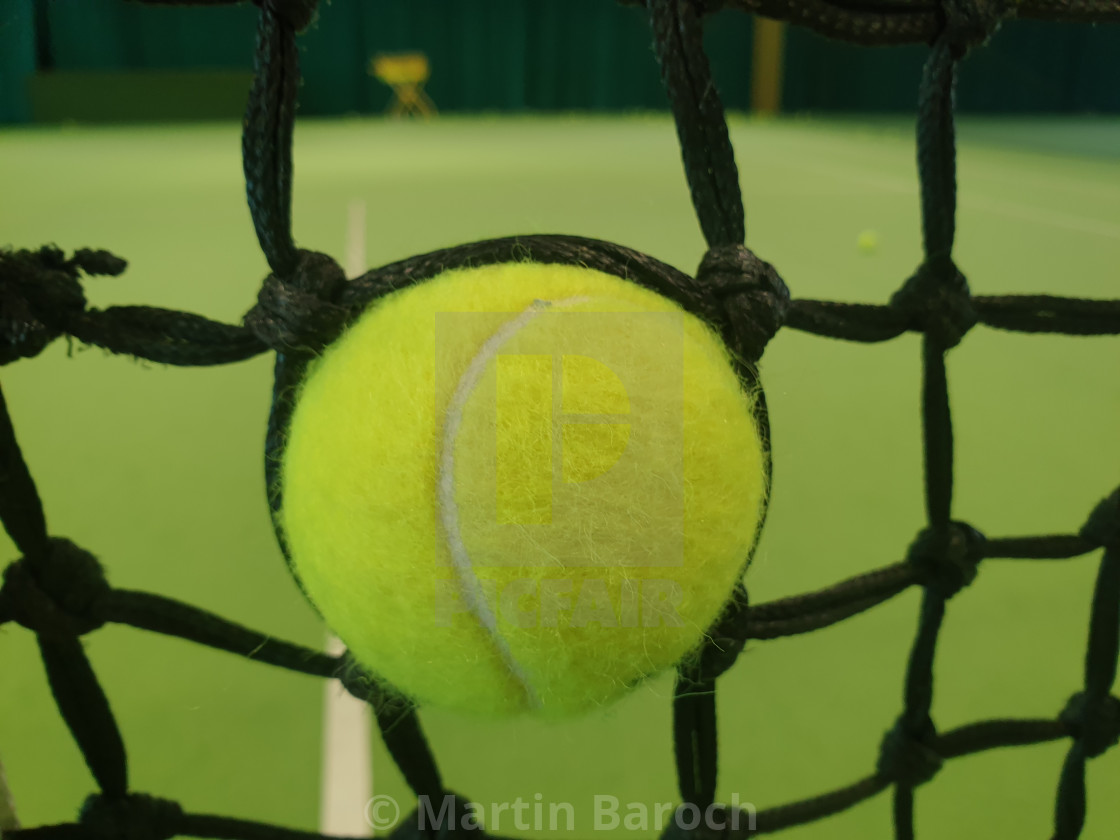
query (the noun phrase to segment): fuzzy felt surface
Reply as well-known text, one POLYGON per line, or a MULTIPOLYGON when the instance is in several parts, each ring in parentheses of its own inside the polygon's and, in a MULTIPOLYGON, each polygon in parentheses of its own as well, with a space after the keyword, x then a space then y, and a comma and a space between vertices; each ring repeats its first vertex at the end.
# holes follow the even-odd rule
POLYGON ((296 570, 311 600, 361 664, 417 701, 489 715, 531 712, 556 718, 608 703, 645 678, 681 661, 700 644, 742 573, 754 539, 765 493, 765 452, 752 416, 751 395, 743 392, 721 341, 708 327, 670 301, 622 279, 580 267, 511 263, 451 271, 374 303, 309 369, 297 400, 284 455, 282 524, 296 570))

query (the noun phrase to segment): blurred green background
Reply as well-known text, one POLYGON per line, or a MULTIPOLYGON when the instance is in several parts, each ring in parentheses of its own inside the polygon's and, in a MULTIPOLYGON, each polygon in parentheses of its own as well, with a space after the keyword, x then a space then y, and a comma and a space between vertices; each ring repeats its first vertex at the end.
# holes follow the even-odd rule
MULTIPOLYGON (((519 233, 569 233, 616 241, 693 272, 705 248, 685 186, 675 130, 665 105, 642 11, 603 0, 495 0, 485 3, 332 0, 300 43, 305 77, 295 149, 294 231, 299 245, 344 258, 348 206, 365 201, 368 260, 372 266, 453 244, 519 233), (432 60, 431 96, 447 115, 425 123, 376 119, 391 96, 366 68, 376 51, 421 48, 432 60)), ((245 204, 237 118, 245 98, 255 12, 249 4, 227 9, 148 8, 115 0, 0 0, 0 219, 0 244, 108 248, 130 260, 127 274, 86 283, 90 305, 152 304, 235 323, 253 303, 266 269, 245 204), (88 125, 64 118, 84 116, 132 124, 88 125)), ((115 585, 170 595, 284 639, 320 647, 326 633, 288 576, 271 532, 264 495, 262 447, 271 386, 269 358, 213 369, 171 369, 58 342, 40 357, 0 369, 0 381, 53 531, 97 553, 115 585)), ((1120 284, 1120 117, 1118 28, 1012 23, 964 65, 958 102, 973 115, 961 122, 958 260, 977 294, 1034 293, 1116 298, 1120 284)), ((920 262, 920 241, 912 117, 913 108, 923 48, 859 49, 791 28, 785 35, 780 118, 730 117, 747 209, 748 245, 779 269, 796 297, 883 303, 920 262), (871 231, 875 249, 856 246, 871 231)), ((770 519, 747 584, 755 602, 801 593, 901 559, 923 522, 917 337, 870 346, 834 342, 785 330, 769 346, 761 368, 771 410, 775 471, 770 519)), ((114 707, 128 748, 134 789, 181 801, 185 808, 314 830, 318 823, 323 685, 315 680, 139 631, 109 626, 87 637, 87 649, 114 707)), ((991 536, 1073 532, 1120 477, 1120 343, 1113 339, 1013 335, 976 328, 948 358, 958 457, 955 514, 991 536)), ((872 771, 881 737, 897 716, 920 593, 912 590, 874 611, 808 637, 752 644, 720 687, 721 798, 765 807, 844 786, 872 771)), ((587 836, 597 793, 649 807, 676 800, 670 724, 671 677, 664 676, 609 710, 566 723, 484 722, 426 710, 422 717, 450 788, 481 802, 573 803, 576 831, 556 835, 487 821, 491 830, 528 837, 587 836)), ((934 719, 942 730, 989 717, 1054 717, 1079 686, 1097 555, 1059 563, 991 561, 950 605, 937 660, 934 719)), ((0 630, 0 754, 25 825, 70 821, 93 784, 49 696, 31 633, 8 625, 0 630)), ((954 759, 917 797, 920 836, 1047 836, 1065 742, 954 759)), ((752 18, 724 11, 708 28, 707 44, 724 99, 735 110, 751 105, 752 18)), ((1120 752, 1114 750, 1089 765, 1089 840, 1120 833, 1120 752)), ((889 837, 890 797, 881 796, 840 816, 783 834, 793 839, 889 837)), ((409 805, 406 785, 375 740, 374 791, 409 805)), ((614 834, 652 839, 656 828, 614 834)), ((0 562, 15 554, 0 537, 0 562)))
MULTIPOLYGON (((263 492, 261 450, 271 382, 267 358, 219 369, 167 369, 57 342, 42 357, 5 368, 2 382, 21 442, 44 499, 52 529, 100 555, 115 585, 171 595, 282 638, 319 646, 325 633, 289 579, 271 534, 263 492)), ((623 118, 450 118, 431 122, 307 121, 297 129, 294 227, 300 245, 343 257, 348 203, 366 200, 369 262, 379 264, 454 243, 513 233, 562 232, 611 239, 692 271, 703 250, 667 116, 623 118)), ((242 193, 236 124, 169 127, 29 129, 0 133, 1 229, 10 243, 108 247, 131 260, 125 277, 87 282, 92 305, 151 303, 235 322, 250 305, 265 272, 242 193)), ((914 337, 863 347, 783 330, 767 351, 762 370, 772 412, 775 476, 770 522, 747 583, 757 601, 802 592, 900 559, 922 523, 918 340, 914 337)), ((321 683, 135 630, 108 627, 88 637, 87 647, 119 718, 130 756, 135 789, 180 800, 188 808, 314 829, 317 820, 321 683)), ((958 450, 956 514, 993 536, 1073 531, 1117 481, 1120 345, 1113 339, 1010 335, 977 328, 949 357, 958 450)), ((905 124, 735 119, 731 121, 748 208, 748 242, 780 269, 796 296, 882 303, 920 258, 913 142, 905 124), (874 254, 856 248, 863 230, 879 234, 874 254)), ((844 785, 872 770, 881 735, 900 710, 904 662, 916 624, 916 590, 872 612, 808 637, 752 644, 720 686, 721 794, 763 807, 844 785)), ((1035 293, 1115 297, 1120 261, 1120 160, 1024 147, 1035 125, 980 122, 962 127, 959 262, 978 294, 1035 293)), ((1052 717, 1079 685, 1096 557, 1057 563, 988 561, 976 582, 951 603, 937 661, 936 722, 944 729, 988 717, 1052 717)), ((433 711, 422 715, 450 787, 485 803, 534 798, 577 805, 577 835, 590 831, 592 794, 647 804, 675 801, 669 718, 670 679, 664 677, 604 712, 564 724, 483 723, 433 711)), ((92 783, 50 700, 31 634, 11 625, 0 632, 0 749, 23 820, 29 825, 71 819, 92 783)), ((1045 836, 1065 743, 956 759, 918 795, 918 827, 923 836, 1045 836)), ((1088 838, 1116 835, 1120 752, 1090 764, 1088 838)), ((887 837, 890 800, 881 797, 839 817, 786 834, 793 838, 887 837)), ((402 780, 377 746, 374 790, 408 800, 402 780)), ((1120 124, 1063 123, 1073 148, 1091 133, 1120 140, 1120 124)))

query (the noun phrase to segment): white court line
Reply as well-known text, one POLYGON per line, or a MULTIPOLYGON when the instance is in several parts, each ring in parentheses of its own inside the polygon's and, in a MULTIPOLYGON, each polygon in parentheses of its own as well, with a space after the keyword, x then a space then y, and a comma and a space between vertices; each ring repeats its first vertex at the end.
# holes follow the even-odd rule
POLYGON ((17 830, 20 826, 16 813, 13 798, 8 787, 2 763, 0 763, 0 833, 9 830, 17 830))
MULTIPOLYGON (((373 785, 370 714, 368 705, 349 694, 336 680, 328 680, 325 688, 324 705, 320 807, 320 834, 356 837, 371 836, 372 832, 366 820, 366 806, 372 795, 373 785)), ((337 638, 330 637, 327 649, 333 655, 340 655, 346 648, 337 638)))
MULTIPOLYGON (((366 820, 366 806, 373 794, 372 733, 369 706, 350 695, 335 679, 326 682, 324 697, 320 810, 320 832, 329 835, 359 837, 373 834, 366 820)), ((364 200, 353 200, 348 208, 345 269, 348 277, 354 278, 366 270, 366 206, 364 200)), ((341 641, 332 636, 328 639, 327 650, 335 656, 346 650, 341 641)))
POLYGON ((1120 224, 1114 224, 1102 220, 1070 214, 1060 213, 1030 205, 996 199, 986 196, 966 192, 959 200, 960 205, 965 208, 970 206, 993 213, 1001 214, 1024 221, 1112 239, 1120 239, 1120 224))
MULTIPOLYGON (((966 183, 963 188, 958 182, 958 210, 975 209, 1032 223, 1112 239, 1120 239, 1120 225, 1099 219, 1053 211, 1028 204, 998 199, 975 191, 966 183)), ((856 165, 843 169, 816 162, 807 161, 797 163, 798 168, 804 170, 810 169, 820 174, 866 187, 871 186, 884 192, 905 195, 919 195, 917 183, 861 169, 856 165)))
POLYGON ((354 278, 364 273, 367 269, 366 238, 366 202, 360 198, 351 201, 348 207, 347 232, 346 239, 345 271, 349 278, 354 278))

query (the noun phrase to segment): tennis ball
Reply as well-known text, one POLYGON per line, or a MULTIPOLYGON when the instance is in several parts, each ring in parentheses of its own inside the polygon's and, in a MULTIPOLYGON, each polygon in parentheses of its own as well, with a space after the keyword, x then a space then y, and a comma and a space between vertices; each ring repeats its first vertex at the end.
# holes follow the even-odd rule
POLYGON ((857 247, 860 252, 864 254, 872 254, 877 250, 878 244, 878 234, 873 230, 868 229, 861 232, 857 238, 857 247))
POLYGON ((581 267, 512 263, 450 271, 374 302, 308 369, 296 398, 280 467, 282 501, 279 520, 293 568, 310 600, 364 668, 418 702, 493 716, 526 712, 554 718, 602 706, 697 650, 745 569, 764 509, 767 452, 754 416, 755 395, 744 390, 716 333, 674 303, 629 281, 581 267))

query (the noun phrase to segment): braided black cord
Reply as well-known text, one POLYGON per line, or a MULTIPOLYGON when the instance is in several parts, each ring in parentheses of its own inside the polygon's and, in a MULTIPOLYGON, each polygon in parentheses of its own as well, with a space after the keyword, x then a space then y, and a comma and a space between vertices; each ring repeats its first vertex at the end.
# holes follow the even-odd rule
POLYGON ((304 831, 221 816, 184 814, 179 824, 177 833, 186 836, 219 840, 317 840, 325 836, 315 832, 304 831))
POLYGON ((242 147, 247 199, 260 246, 273 272, 283 277, 295 272, 297 254, 291 231, 292 141, 299 79, 298 54, 295 38, 295 28, 282 17, 278 8, 280 0, 263 0, 260 11, 254 67, 255 73, 246 111, 242 147))
MULTIPOLYGON (((106 698, 76 635, 39 632, 37 638, 48 680, 57 705, 98 785, 107 796, 123 796, 127 789, 126 761, 122 739, 106 698)), ((49 579, 55 576, 51 561, 57 549, 49 538, 40 500, 32 478, 22 457, 6 405, 0 392, 0 519, 19 550, 24 553, 23 563, 28 577, 49 579)), ((0 592, 0 623, 12 619, 23 605, 5 595, 10 575, 6 570, 0 592)))
POLYGON ((1006 538, 996 538, 988 540, 983 549, 984 558, 992 559, 999 558, 1060 560, 1081 556, 1092 551, 1097 547, 1079 535, 1055 535, 1049 536, 1006 538))
POLYGON ((163 596, 142 592, 116 589, 110 591, 101 601, 98 612, 104 621, 118 623, 185 640, 215 649, 232 653, 252 660, 293 671, 328 678, 336 676, 341 663, 339 658, 254 631, 206 611, 163 596))
MULTIPOLYGON (((298 583, 280 521, 282 493, 279 471, 286 431, 300 381, 314 353, 338 334, 347 319, 358 313, 331 302, 343 293, 345 277, 329 257, 296 250, 291 234, 291 151, 299 76, 295 32, 307 25, 316 3, 297 0, 261 0, 254 82, 247 109, 242 144, 248 202, 260 244, 274 274, 263 285, 258 304, 245 319, 248 327, 277 351, 272 402, 265 445, 265 474, 270 513, 281 550, 298 583)), ((385 744, 417 795, 435 795, 443 790, 437 767, 414 710, 406 703, 391 703, 351 662, 342 674, 349 690, 371 702, 385 744)))
MULTIPOLYGON (((745 248, 745 216, 736 161, 723 109, 704 48, 701 10, 693 0, 647 0, 654 45, 677 130, 682 158, 695 212, 709 249, 697 270, 697 282, 709 304, 704 316, 719 330, 740 361, 740 378, 754 380, 754 364, 783 321, 789 305, 789 293, 776 271, 745 248)), ((704 813, 714 802, 718 765, 715 679, 730 666, 741 650, 746 637, 720 627, 722 643, 713 634, 697 662, 680 666, 674 698, 674 743, 679 787, 684 801, 704 813)), ((765 400, 759 387, 755 409, 768 453, 770 436, 765 400)), ((770 485, 773 467, 767 453, 766 478, 770 485)), ((744 608, 732 618, 748 614, 744 608)))
POLYGON ((1102 23, 1120 21, 1120 2, 1116 0, 1023 0, 1017 10, 1017 17, 1050 21, 1102 23))
POLYGON ((869 610, 888 600, 907 588, 910 584, 899 584, 896 588, 862 599, 853 599, 842 605, 788 618, 772 620, 759 620, 751 618, 742 623, 740 632, 745 639, 765 640, 803 634, 827 627, 869 610))
POLYGON ((871 10, 856 8, 850 9, 833 0, 721 0, 706 5, 713 7, 734 6, 758 15, 807 27, 830 38, 869 46, 928 42, 938 32, 938 8, 935 2, 920 2, 906 8, 881 7, 871 10))
POLYGON ((955 47, 948 32, 934 46, 924 68, 920 87, 917 144, 923 242, 926 261, 938 266, 950 259, 955 234, 956 186, 956 155, 954 122, 953 118, 956 62, 955 47))
MULTIPOLYGON (((146 829, 145 833, 128 835, 146 840, 158 840, 175 835, 227 838, 233 840, 333 840, 329 836, 297 831, 235 819, 213 816, 182 814, 174 803, 132 793, 119 803, 114 814, 116 820, 132 829, 146 829)), ((960 757, 995 748, 1041 744, 1070 736, 1070 725, 1060 720, 990 720, 963 726, 940 735, 935 744, 936 751, 945 759, 960 757)), ((838 813, 875 796, 889 786, 889 780, 877 774, 846 787, 800 801, 757 811, 754 831, 734 831, 728 836, 735 837, 774 832, 810 822, 838 813)), ((5 840, 101 840, 105 835, 95 833, 90 824, 71 823, 5 832, 5 840)), ((495 834, 478 832, 477 836, 501 839, 495 834)), ((414 819, 402 823, 402 830, 416 824, 414 819)))
POLYGON ((0 621, 15 621, 46 640, 71 640, 113 622, 179 638, 278 667, 321 677, 336 677, 342 661, 337 658, 248 629, 209 612, 163 596, 111 588, 97 559, 65 539, 52 539, 47 553, 37 562, 27 556, 6 567, 0 587, 0 621))
MULTIPOLYGON (((748 358, 754 357, 757 335, 752 334, 749 317, 728 318, 730 309, 738 316, 750 314, 752 301, 748 301, 744 312, 736 309, 735 302, 715 294, 704 282, 650 256, 611 242, 584 237, 565 235, 527 235, 486 240, 427 253, 371 270, 344 287, 338 295, 338 305, 347 310, 349 318, 353 318, 372 301, 388 293, 423 281, 454 267, 474 267, 496 263, 527 261, 548 264, 580 265, 629 280, 677 303, 686 311, 705 321, 719 332, 734 356, 748 358)), ((738 364, 736 370, 746 389, 753 393, 758 391, 757 369, 751 364, 738 364)), ((764 438, 770 438, 764 401, 760 398, 756 410, 764 438)))
POLYGON ((114 798, 95 795, 88 798, 83 806, 78 822, 15 830, 4 833, 5 840, 108 840, 112 838, 126 838, 130 840, 169 840, 174 837, 185 836, 218 840, 348 840, 344 838, 329 838, 318 833, 221 816, 185 813, 176 802, 134 793, 114 798))
POLYGON ((953 439, 945 361, 945 348, 928 335, 923 341, 923 384, 922 397, 925 467, 925 495, 928 520, 931 528, 946 539, 949 525, 953 480, 953 439))
POLYGON ((918 572, 915 566, 908 562, 902 562, 854 577, 817 592, 804 594, 751 606, 748 615, 748 622, 766 622, 801 617, 819 611, 841 608, 853 603, 884 596, 888 599, 918 581, 918 572))
POLYGON ((13 840, 17 838, 21 840, 87 840, 89 832, 79 824, 69 823, 64 824, 46 825, 18 829, 4 832, 4 840, 13 840))
MULTIPOLYGON (((798 634, 825 627, 871 608, 890 599, 923 580, 928 571, 912 559, 853 577, 818 591, 754 605, 734 616, 721 627, 726 633, 746 639, 766 639, 798 634)), ((1063 560, 1084 555, 1098 547, 1082 535, 1054 535, 1033 537, 977 538, 974 547, 975 559, 1022 559, 1063 560)))
MULTIPOLYGON (((951 19, 926 62, 920 90, 917 146, 925 259, 917 274, 896 294, 892 304, 916 314, 923 327, 922 415, 926 513, 929 525, 926 537, 934 559, 948 555, 953 479, 953 442, 944 353, 971 324, 952 324, 960 299, 968 296, 967 287, 952 263, 956 203, 955 148, 953 121, 953 98, 959 33, 951 19)), ((931 718, 934 655, 947 599, 952 594, 931 582, 924 589, 917 635, 910 652, 905 681, 903 713, 886 737, 880 759, 880 772, 895 779, 893 806, 894 833, 897 840, 914 840, 914 788, 933 777, 940 765, 931 750, 937 732, 931 718)))
MULTIPOLYGON (((961 757, 992 749, 1040 744, 1069 737, 1070 727, 1061 720, 989 720, 966 725, 939 735, 932 743, 932 751, 942 759, 961 757)), ((780 806, 759 810, 756 815, 756 831, 750 834, 771 833, 812 822, 842 812, 883 792, 891 784, 891 778, 881 773, 876 773, 851 785, 819 796, 780 806)))
POLYGON ((259 339, 244 327, 216 322, 195 314, 143 306, 117 306, 102 311, 87 310, 67 320, 64 326, 65 332, 84 343, 104 348, 114 353, 128 355, 159 363, 180 366, 210 366, 239 362, 261 354, 267 349, 259 339))
POLYGON ((706 240, 710 247, 741 245, 745 238, 745 221, 738 172, 722 106, 703 47, 701 17, 692 0, 649 0, 648 4, 655 45, 665 87, 674 115, 686 174, 695 210, 706 240))
POLYGON ((904 710, 898 724, 887 736, 882 773, 896 777, 894 801, 894 832, 899 840, 912 840, 914 835, 913 820, 914 790, 917 784, 928 780, 938 768, 936 764, 927 762, 930 743, 937 735, 930 716, 933 693, 933 664, 935 649, 945 610, 945 597, 928 586, 923 593, 918 633, 910 654, 905 681, 904 710), (914 765, 906 766, 912 760, 914 765))
POLYGON ((908 326, 905 318, 893 307, 880 305, 844 303, 803 299, 792 300, 787 316, 786 325, 791 328, 831 338, 868 343, 885 341, 898 337, 907 331, 908 326))
POLYGON ((676 683, 673 702, 673 721, 674 751, 679 787, 683 802, 695 805, 702 812, 715 802, 718 760, 718 739, 716 725, 716 697, 714 677, 703 673, 696 663, 680 667, 676 683))
POLYGON ((1061 720, 991 720, 965 725, 938 735, 935 748, 942 759, 950 759, 1002 747, 1027 746, 1050 742, 1068 737, 1071 733, 1069 725, 1061 720))
POLYGON ((409 787, 418 798, 424 797, 431 802, 439 802, 446 792, 435 758, 420 723, 416 707, 401 698, 396 698, 390 702, 374 702, 373 707, 383 742, 409 787))
POLYGON ((275 361, 272 397, 265 442, 264 465, 267 499, 274 531, 289 571, 302 590, 303 586, 289 552, 281 521, 282 498, 281 465, 288 426, 294 409, 296 392, 310 358, 306 355, 278 353, 275 361))
MULTIPOLYGON (((17 548, 25 557, 32 558, 42 557, 49 552, 49 540, 46 523, 41 501, 16 439, 11 419, 3 393, 0 388, 0 521, 17 548)), ((0 620, 3 614, 0 606, 0 620)))
POLYGON ((244 327, 223 324, 189 313, 139 306, 121 306, 100 310, 88 308, 80 275, 121 275, 128 264, 110 252, 79 248, 70 258, 52 245, 35 250, 0 250, 0 365, 40 354, 55 339, 64 335, 113 352, 173 365, 214 365, 241 361, 263 352, 266 346, 244 327))
POLYGON ((78 637, 52 637, 39 634, 38 642, 51 690, 57 705, 94 778, 105 795, 115 799, 124 796, 127 790, 127 763, 123 741, 106 697, 98 682, 78 637))
MULTIPOLYGON (((1088 336, 1120 334, 1120 300, 1091 300, 1039 295, 980 297, 972 297, 972 307, 979 323, 1002 330, 1030 333, 1043 333, 1088 336)), ((919 330, 921 326, 913 324, 894 306, 797 299, 791 302, 785 325, 794 329, 830 338, 869 343, 885 341, 895 338, 910 330, 919 330)))
POLYGON ((694 290, 695 282, 684 273, 648 255, 611 242, 585 237, 558 235, 525 235, 485 240, 437 250, 372 269, 347 285, 340 298, 344 305, 357 309, 386 294, 433 277, 451 268, 484 266, 495 263, 529 261, 547 264, 581 265, 613 275, 630 279, 679 303, 688 311, 700 317, 706 313, 694 290))
MULTIPOLYGON (((339 302, 350 310, 351 317, 375 299, 458 266, 475 266, 528 259, 543 263, 578 264, 626 278, 679 303, 686 310, 711 323, 717 319, 711 301, 688 275, 647 255, 613 243, 583 237, 552 235, 534 235, 487 240, 435 251, 373 269, 344 287, 339 302)), ((1027 296, 975 297, 973 301, 981 323, 997 328, 1016 331, 1090 335, 1120 334, 1120 301, 1079 299, 1035 295, 1027 296)), ((921 325, 911 325, 906 315, 895 306, 794 299, 787 313, 785 326, 806 332, 849 341, 872 342, 889 340, 921 325)))
POLYGON ((812 822, 840 813, 879 794, 889 786, 889 781, 877 775, 872 775, 846 787, 815 797, 758 811, 756 815, 756 831, 751 834, 771 833, 812 822))
POLYGON ((1120 656, 1120 489, 1099 504, 1082 530, 1083 538, 1104 547, 1095 587, 1090 616, 1088 644, 1084 669, 1085 689, 1072 698, 1062 716, 1074 727, 1075 739, 1068 753, 1061 772, 1056 803, 1054 840, 1071 840, 1079 836, 1084 825, 1086 813, 1085 777, 1086 762, 1120 742, 1120 699, 1110 694, 1117 675, 1117 663, 1120 656))
MULTIPOLYGON (((725 634, 744 639, 769 639, 801 634, 826 627, 872 608, 894 597, 928 576, 928 571, 912 559, 851 578, 818 591, 755 605, 737 614, 721 626, 725 634)), ((1085 555, 1097 547, 1081 535, 1056 535, 1050 536, 979 539, 974 547, 975 559, 1022 559, 1063 560, 1085 555)))
POLYGON ((1070 840, 1079 837, 1084 825, 1086 810, 1085 772, 1086 756, 1083 744, 1079 741, 1074 741, 1065 758, 1060 776, 1055 811, 1055 830, 1052 836, 1053 840, 1070 840))
POLYGON ((1120 335, 1120 300, 1091 300, 1042 295, 993 297, 979 296, 973 299, 980 322, 995 328, 1028 333, 1059 333, 1071 335, 1120 335))
MULTIPOLYGON (((866 46, 876 46, 929 43, 937 37, 943 27, 939 4, 930 0, 880 0, 870 3, 859 0, 729 0, 697 0, 696 5, 708 12, 727 7, 734 7, 765 17, 806 27, 829 38, 866 46)), ((1018 0, 1007 9, 1017 17, 1049 21, 1102 23, 1120 21, 1120 0, 1018 0)))
POLYGON ((679 303, 686 311, 710 322, 714 316, 711 301, 697 289, 696 281, 677 269, 648 255, 611 242, 585 237, 562 235, 525 235, 486 240, 430 252, 373 269, 349 283, 341 294, 339 302, 355 314, 374 300, 393 291, 410 286, 436 276, 449 268, 483 266, 497 263, 528 261, 546 264, 580 265, 630 280, 679 303))
POLYGON ((438 802, 447 793, 433 754, 423 733, 415 705, 390 687, 371 678, 347 653, 343 658, 338 674, 343 684, 351 694, 369 703, 373 711, 384 743, 406 782, 418 798, 426 798, 430 802, 438 802))

